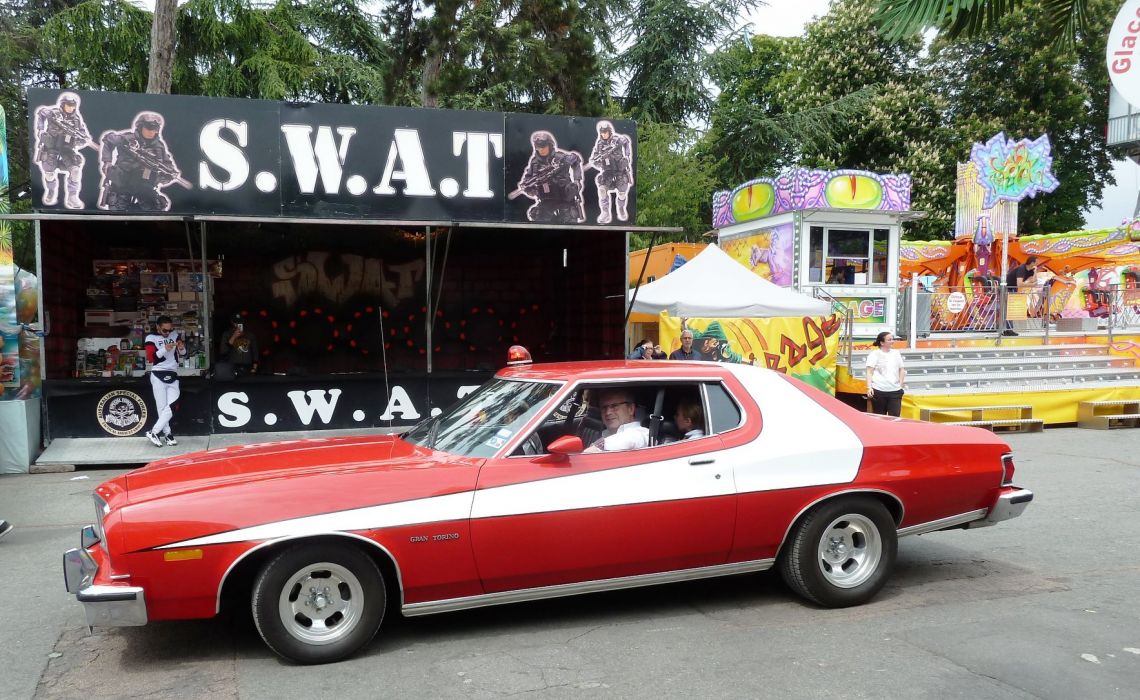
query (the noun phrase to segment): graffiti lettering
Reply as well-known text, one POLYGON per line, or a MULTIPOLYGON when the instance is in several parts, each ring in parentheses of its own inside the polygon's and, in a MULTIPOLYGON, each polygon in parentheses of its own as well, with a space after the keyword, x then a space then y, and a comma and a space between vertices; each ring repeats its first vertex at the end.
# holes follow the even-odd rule
POLYGON ((386 265, 383 260, 342 253, 336 259, 340 272, 332 276, 328 275, 329 252, 312 251, 308 253, 282 259, 272 266, 275 281, 272 286, 273 295, 287 306, 293 306, 300 297, 316 294, 331 302, 342 303, 361 293, 379 296, 387 307, 395 306, 399 301, 413 297, 415 283, 421 279, 424 271, 424 262, 420 260, 394 265, 386 265))

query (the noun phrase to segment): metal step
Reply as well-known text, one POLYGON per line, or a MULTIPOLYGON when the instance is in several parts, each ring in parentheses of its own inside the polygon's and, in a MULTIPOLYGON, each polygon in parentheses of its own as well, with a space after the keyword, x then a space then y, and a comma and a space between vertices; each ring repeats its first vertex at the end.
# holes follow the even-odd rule
POLYGON ((1042 432, 1044 428, 1044 423, 1042 419, 995 419, 940 423, 940 425, 950 425, 980 427, 996 432, 1000 430, 1012 432, 1042 432))
POLYGON ((908 377, 925 376, 943 376, 966 372, 976 373, 987 372, 1066 371, 1076 369, 1132 369, 1137 367, 1130 358, 1106 356, 1077 356, 1038 358, 1001 358, 967 359, 959 360, 949 363, 942 361, 927 360, 912 362, 908 358, 905 365, 908 377))
POLYGON ((992 372, 967 372, 943 376, 927 376, 907 377, 907 387, 914 389, 929 389, 963 387, 972 387, 983 389, 995 387, 1024 386, 1031 391, 1033 385, 1042 383, 1075 385, 1090 382, 1125 382, 1140 383, 1140 369, 1092 368, 1094 369, 1068 369, 1060 371, 992 372))
MULTIPOLYGON (((914 362, 948 362, 985 359, 1039 358, 1080 356, 1085 357, 1110 357, 1107 345, 1091 344, 1059 344, 1054 345, 977 347, 905 349, 897 349, 903 356, 907 364, 914 362)), ((857 367, 862 365, 870 351, 861 351, 852 352, 852 362, 857 367)), ((845 360, 845 355, 841 354, 840 359, 845 360)))
POLYGON ((914 396, 963 395, 974 394, 1002 394, 1008 396, 1004 400, 1016 399, 1015 394, 1025 392, 1070 391, 1074 389, 1090 390, 1097 389, 1133 389, 1140 393, 1140 381, 1121 381, 1113 380, 1103 381, 1091 380, 1074 382, 1070 381, 1057 381, 1054 376, 1045 379, 1037 378, 1027 381, 1012 380, 1004 384, 989 384, 985 386, 979 386, 972 384, 945 386, 945 382, 929 386, 912 385, 908 383, 907 394, 914 396))

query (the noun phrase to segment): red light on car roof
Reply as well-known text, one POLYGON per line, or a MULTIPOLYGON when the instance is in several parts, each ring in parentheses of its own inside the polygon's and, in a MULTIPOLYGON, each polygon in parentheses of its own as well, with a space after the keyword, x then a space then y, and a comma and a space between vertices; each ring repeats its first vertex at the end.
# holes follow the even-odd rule
POLYGON ((523 364, 529 364, 533 362, 530 352, 524 347, 520 345, 512 345, 508 351, 507 366, 523 364))

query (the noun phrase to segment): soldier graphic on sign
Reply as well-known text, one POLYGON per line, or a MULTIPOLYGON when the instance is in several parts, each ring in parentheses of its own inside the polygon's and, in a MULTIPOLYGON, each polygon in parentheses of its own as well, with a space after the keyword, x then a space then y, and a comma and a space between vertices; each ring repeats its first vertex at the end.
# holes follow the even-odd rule
POLYGON ((632 171, 632 144, 629 136, 615 132, 612 123, 606 120, 597 122, 597 138, 587 166, 598 171, 595 181, 597 188, 600 213, 597 220, 598 224, 608 224, 612 222, 610 192, 615 194, 615 206, 618 219, 625 222, 628 218, 628 193, 634 182, 632 171))
POLYGON ((79 198, 82 182, 82 170, 86 158, 79 152, 86 147, 94 148, 94 143, 79 109, 80 101, 79 96, 72 92, 63 92, 59 96, 56 104, 38 107, 35 111, 35 141, 34 160, 41 172, 44 191, 41 203, 45 206, 55 206, 59 200, 59 176, 62 172, 65 188, 64 206, 69 209, 82 209, 85 205, 79 198))
POLYGON ((509 200, 524 195, 536 201, 527 211, 528 220, 549 223, 580 223, 584 221, 583 192, 584 183, 582 158, 578 152, 559 150, 552 134, 546 131, 536 131, 531 136, 533 152, 515 191, 508 195, 509 200))
POLYGON ((170 199, 160 191, 171 184, 177 184, 189 190, 193 185, 184 179, 161 135, 164 122, 162 115, 152 112, 143 112, 137 115, 130 130, 104 132, 101 141, 100 156, 102 177, 99 208, 115 211, 168 211, 171 205, 170 199))

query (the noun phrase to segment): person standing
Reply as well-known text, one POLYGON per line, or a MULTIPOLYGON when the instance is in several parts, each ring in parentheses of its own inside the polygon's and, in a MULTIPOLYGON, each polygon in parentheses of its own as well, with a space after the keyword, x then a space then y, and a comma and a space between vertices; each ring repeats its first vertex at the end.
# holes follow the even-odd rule
POLYGON ((653 356, 654 345, 652 341, 648 339, 643 339, 626 358, 630 360, 649 360, 654 359, 653 356))
POLYGON ((144 435, 157 447, 178 445, 170 427, 170 421, 173 415, 172 405, 177 401, 180 395, 180 388, 177 370, 179 360, 186 356, 186 349, 183 341, 179 336, 179 332, 174 330, 171 317, 164 315, 158 317, 156 324, 157 333, 146 336, 145 345, 148 361, 153 364, 149 375, 157 411, 156 423, 144 435))
POLYGON ((902 354, 892 349, 894 337, 888 330, 878 334, 873 344, 877 347, 868 356, 866 362, 866 373, 867 395, 871 399, 874 412, 878 414, 899 417, 901 413, 901 403, 904 392, 905 370, 902 354))
POLYGON ((681 348, 675 350, 669 355, 668 359, 673 360, 703 360, 704 358, 701 353, 693 348, 694 340, 694 336, 691 330, 686 329, 681 332, 681 348))
POLYGON ((1016 266, 1008 271, 1006 279, 1007 292, 1006 299, 1006 312, 1007 316, 1006 325, 1003 335, 1010 336, 1020 335, 1012 328, 1012 323, 1008 318, 1008 303, 1009 293, 1018 293, 1032 287, 1035 279, 1037 260, 1035 256, 1031 255, 1026 258, 1025 263, 1016 266))
POLYGON ((230 329, 223 335, 220 345, 220 355, 233 366, 235 376, 257 373, 259 356, 256 336, 246 330, 243 319, 240 314, 236 314, 231 317, 230 329))

